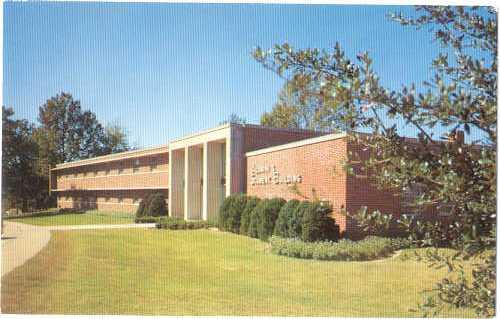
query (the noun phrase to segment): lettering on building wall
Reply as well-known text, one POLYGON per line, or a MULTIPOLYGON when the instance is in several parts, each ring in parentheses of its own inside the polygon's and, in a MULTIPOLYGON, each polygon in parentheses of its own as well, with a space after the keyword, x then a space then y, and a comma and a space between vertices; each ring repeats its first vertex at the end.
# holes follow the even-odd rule
POLYGON ((283 184, 289 184, 302 183, 302 179, 303 179, 301 175, 281 175, 277 169, 275 165, 267 165, 261 166, 253 165, 251 173, 251 185, 259 185, 276 184, 274 185, 283 184))

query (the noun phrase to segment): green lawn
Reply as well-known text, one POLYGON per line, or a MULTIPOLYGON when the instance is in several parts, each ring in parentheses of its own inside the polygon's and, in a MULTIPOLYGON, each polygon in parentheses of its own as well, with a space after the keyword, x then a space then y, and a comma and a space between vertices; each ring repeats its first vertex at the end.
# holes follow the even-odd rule
POLYGON ((105 224, 119 224, 134 223, 134 214, 130 213, 104 212, 102 211, 92 210, 84 213, 76 214, 64 214, 51 216, 37 217, 31 217, 10 219, 9 221, 19 222, 33 225, 44 226, 67 225, 105 224))
MULTIPOLYGON (((270 254, 265 243, 251 238, 211 230, 171 231, 151 229, 129 229, 125 230, 106 230, 55 232, 48 246, 40 254, 2 279, 2 310, 7 313, 114 314, 208 315, 345 316, 419 316, 411 311, 422 298, 422 290, 429 288, 446 272, 427 268, 426 264, 398 258, 372 262, 331 262, 294 259, 270 254)), ((450 311, 443 315, 455 317, 473 314, 461 311, 450 311)))

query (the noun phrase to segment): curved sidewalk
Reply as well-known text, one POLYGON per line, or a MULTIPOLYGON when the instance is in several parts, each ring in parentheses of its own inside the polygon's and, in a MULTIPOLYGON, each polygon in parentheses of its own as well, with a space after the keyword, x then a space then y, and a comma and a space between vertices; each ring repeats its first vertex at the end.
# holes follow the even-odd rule
POLYGON ((1 255, 2 263, 2 277, 17 267, 23 264, 38 253, 41 249, 47 245, 51 237, 50 230, 45 228, 26 224, 4 221, 4 232, 1 239, 2 249, 1 255))

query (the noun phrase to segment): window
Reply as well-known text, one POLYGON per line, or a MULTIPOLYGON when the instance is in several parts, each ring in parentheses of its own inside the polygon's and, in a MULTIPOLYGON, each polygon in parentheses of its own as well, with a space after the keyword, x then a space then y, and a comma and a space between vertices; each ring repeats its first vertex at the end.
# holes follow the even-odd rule
POLYGON ((124 197, 120 196, 118 198, 118 203, 122 203, 123 202, 123 198, 124 197))
POLYGON ((105 175, 109 175, 110 171, 110 168, 108 167, 106 167, 105 171, 105 175))
POLYGON ((134 163, 133 169, 133 173, 135 173, 139 171, 139 167, 140 163, 139 159, 136 159, 134 163))
POLYGON ((110 198, 111 197, 105 197, 105 202, 109 202, 110 198))
POLYGON ((150 163, 150 171, 153 171, 157 169, 157 159, 155 158, 153 158, 150 163))

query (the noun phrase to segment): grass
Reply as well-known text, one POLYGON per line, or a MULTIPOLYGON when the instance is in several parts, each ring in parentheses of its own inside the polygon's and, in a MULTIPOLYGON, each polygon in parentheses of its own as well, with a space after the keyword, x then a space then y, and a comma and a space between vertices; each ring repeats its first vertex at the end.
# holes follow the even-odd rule
POLYGON ((91 210, 84 213, 67 214, 39 217, 31 217, 8 219, 11 221, 41 226, 71 225, 101 224, 121 224, 134 223, 134 219, 135 215, 131 213, 110 212, 91 210))
MULTIPOLYGON (((258 240, 233 234, 208 230, 174 231, 150 229, 128 229, 124 230, 98 230, 55 232, 48 246, 37 256, 4 277, 2 281, 2 311, 6 313, 93 314, 209 315, 308 316, 378 316, 383 317, 420 316, 410 310, 423 300, 422 290, 430 288, 446 271, 431 269, 418 261, 395 258, 371 262, 333 262, 296 259, 270 254, 266 244, 258 240)), ((471 312, 456 310, 442 314, 449 317, 472 316, 471 312)))

